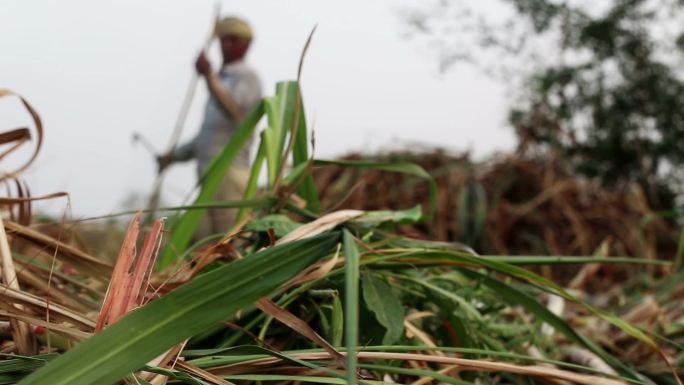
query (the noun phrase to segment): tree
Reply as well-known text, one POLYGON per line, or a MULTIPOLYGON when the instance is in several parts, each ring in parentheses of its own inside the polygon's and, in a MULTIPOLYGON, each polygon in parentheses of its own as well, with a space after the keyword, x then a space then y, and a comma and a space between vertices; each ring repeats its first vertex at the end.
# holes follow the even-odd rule
MULTIPOLYGON (((505 22, 497 24, 490 19, 477 19, 477 28, 463 28, 455 33, 465 34, 473 30, 480 48, 524 59, 522 68, 506 63, 504 70, 522 75, 523 92, 511 106, 509 118, 519 137, 521 150, 527 152, 552 152, 558 155, 577 171, 598 180, 607 187, 619 188, 635 182, 644 187, 653 205, 662 208, 671 208, 675 194, 682 193, 684 157, 684 32, 684 0, 614 0, 597 3, 591 2, 540 0, 500 0, 501 5, 507 5, 511 15, 505 22)), ((440 13, 418 12, 411 13, 411 23, 429 34, 436 24, 449 22, 446 10, 459 8, 460 22, 476 19, 472 11, 464 12, 465 6, 461 3, 440 2, 440 13)), ((474 59, 460 45, 453 50, 445 49, 441 58, 455 62, 454 58, 474 59)), ((433 35, 443 42, 450 37, 433 35)))

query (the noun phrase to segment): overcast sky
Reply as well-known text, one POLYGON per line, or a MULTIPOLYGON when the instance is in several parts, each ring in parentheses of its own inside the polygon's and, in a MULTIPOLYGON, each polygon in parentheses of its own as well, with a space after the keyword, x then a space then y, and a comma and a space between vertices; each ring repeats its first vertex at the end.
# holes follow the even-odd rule
MULTIPOLYGON (((120 209, 125 198, 133 192, 145 194, 153 187, 155 162, 141 146, 132 146, 131 135, 139 131, 161 148, 165 148, 193 69, 194 59, 211 26, 214 1, 157 0, 153 1, 31 0, 4 0, 0 2, 0 33, 1 39, 0 86, 21 93, 37 108, 47 129, 44 150, 25 176, 35 196, 63 190, 71 194, 73 213, 78 216, 106 214, 120 209)), ((476 69, 460 66, 446 74, 439 74, 437 59, 416 41, 407 40, 399 10, 421 4, 420 0, 357 0, 335 1, 307 0, 248 0, 222 2, 222 13, 243 16, 251 22, 257 35, 248 59, 262 76, 265 94, 272 94, 276 80, 294 79, 301 48, 312 26, 319 25, 307 58, 302 81, 308 120, 316 129, 317 156, 326 158, 350 152, 429 145, 440 146, 456 151, 470 149, 478 156, 513 147, 512 131, 505 126, 506 101, 503 86, 489 79, 476 69)), ((177 203, 191 188, 195 178, 192 164, 175 167, 166 179, 165 200, 177 203)), ((26 125, 31 121, 17 102, 0 98, 0 131, 26 125)), ((197 132, 207 95, 203 86, 199 88, 182 138, 188 139, 197 132)), ((36 209, 58 214, 64 206, 64 201, 36 203, 36 209)), ((218 63, 218 50, 214 46, 211 57, 218 63)), ((11 161, 3 161, 5 170, 11 161)))

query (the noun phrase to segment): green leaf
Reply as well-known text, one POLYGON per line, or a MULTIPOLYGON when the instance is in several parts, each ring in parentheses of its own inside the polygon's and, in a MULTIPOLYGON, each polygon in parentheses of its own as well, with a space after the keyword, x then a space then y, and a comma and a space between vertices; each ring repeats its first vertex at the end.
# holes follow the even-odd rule
POLYGON ((340 300, 339 295, 335 295, 333 299, 332 311, 331 324, 332 334, 332 338, 331 342, 333 346, 337 347, 342 345, 342 341, 344 329, 344 314, 342 304, 340 300))
MULTIPOLYGON (((292 123, 291 135, 296 136, 293 143, 292 154, 293 166, 296 168, 302 165, 307 165, 310 161, 308 151, 309 144, 306 120, 301 94, 301 90, 297 82, 289 82, 287 91, 289 100, 298 108, 294 114, 296 118, 292 123)), ((320 203, 313 177, 310 173, 304 177, 304 179, 296 191, 307 203, 307 209, 315 213, 320 213, 320 203)))
POLYGON ((362 290, 364 301, 368 309, 372 311, 379 323, 385 327, 386 332, 383 338, 383 344, 391 345, 400 339, 403 333, 404 327, 404 310, 401 303, 396 295, 392 292, 391 288, 387 282, 370 274, 364 274, 362 278, 362 290))
POLYGON ((417 205, 412 208, 405 210, 387 210, 369 211, 365 213, 360 217, 353 220, 353 222, 368 224, 377 224, 385 222, 405 223, 416 223, 422 218, 421 205, 417 205))
POLYGON ((485 190, 480 183, 475 182, 471 182, 462 189, 458 197, 458 228, 461 235, 460 240, 472 244, 478 239, 483 228, 484 222, 487 216, 487 199, 485 190))
POLYGON ((253 304, 256 300, 270 295, 282 284, 311 264, 329 254, 338 241, 339 233, 328 233, 322 235, 265 249, 245 258, 203 274, 172 292, 136 310, 95 336, 82 343, 23 380, 20 385, 83 385, 111 383, 140 368, 172 346, 232 316, 239 310, 253 304))
POLYGON ((263 137, 267 167, 267 178, 269 187, 273 187, 281 166, 283 146, 286 134, 283 121, 287 113, 287 106, 283 104, 285 101, 282 95, 282 82, 276 85, 276 95, 264 99, 265 112, 268 120, 268 125, 263 133, 263 137))
POLYGON ((417 279, 407 276, 402 276, 402 278, 409 280, 430 290, 452 301, 457 304, 460 311, 464 318, 472 322, 484 323, 484 318, 476 308, 465 299, 458 295, 450 291, 429 282, 425 279, 417 279))
POLYGON ((274 230, 276 237, 282 237, 301 226, 301 224, 294 221, 285 215, 281 214, 271 214, 258 219, 254 220, 247 225, 246 229, 256 231, 266 231, 271 228, 274 230))
POLYGON ((300 164, 292 168, 287 176, 283 178, 282 183, 283 186, 288 186, 299 181, 302 177, 303 178, 308 169, 309 164, 305 163, 300 163, 300 164))
MULTIPOLYGON (((265 157, 265 146, 263 138, 263 131, 262 134, 262 139, 260 142, 255 158, 251 167, 250 174, 243 196, 243 200, 249 200, 255 197, 258 187, 258 181, 259 177, 265 157)), ((252 208, 245 207, 240 209, 234 222, 238 223, 247 215, 252 211, 252 208)))
POLYGON ((297 107, 295 98, 293 96, 297 85, 297 81, 284 81, 276 83, 275 99, 277 106, 278 115, 277 120, 268 122, 275 131, 276 147, 277 152, 273 155, 277 157, 276 162, 277 166, 276 173, 279 172, 283 165, 285 145, 288 134, 291 133, 293 127, 292 124, 297 107))
POLYGON ((353 236, 348 230, 343 229, 343 243, 345 259, 345 309, 344 313, 345 319, 345 334, 347 357, 347 366, 346 370, 347 378, 347 383, 351 385, 356 384, 357 359, 356 355, 358 340, 359 312, 359 259, 359 253, 353 236))

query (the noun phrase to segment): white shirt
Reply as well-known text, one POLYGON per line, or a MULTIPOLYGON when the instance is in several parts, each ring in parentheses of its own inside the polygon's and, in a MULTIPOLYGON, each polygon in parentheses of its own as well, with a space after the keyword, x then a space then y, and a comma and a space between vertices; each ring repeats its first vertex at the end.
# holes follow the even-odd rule
MULTIPOLYGON (((174 161, 184 161, 196 158, 198 175, 201 176, 215 156, 221 152, 239 126, 239 122, 233 120, 212 94, 206 105, 203 123, 197 135, 190 141, 176 148, 173 155, 174 161)), ((218 74, 220 81, 242 111, 245 114, 255 107, 262 98, 262 88, 260 79, 254 70, 242 59, 225 65, 218 74)), ((251 138, 236 159, 234 164, 242 166, 249 166, 250 156, 251 138)))

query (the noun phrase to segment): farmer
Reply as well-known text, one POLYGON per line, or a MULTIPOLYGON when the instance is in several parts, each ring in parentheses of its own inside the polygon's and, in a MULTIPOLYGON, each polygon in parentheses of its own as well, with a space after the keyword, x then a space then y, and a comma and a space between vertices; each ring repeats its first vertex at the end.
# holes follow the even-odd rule
MULTIPOLYGON (((194 139, 179 146, 173 151, 156 157, 160 173, 173 162, 196 159, 198 178, 202 177, 213 158, 221 152, 237 129, 242 118, 246 113, 257 105, 261 98, 261 84, 258 75, 244 60, 253 36, 251 28, 244 20, 234 17, 226 17, 216 24, 216 34, 220 39, 223 62, 218 74, 214 71, 204 52, 200 53, 195 65, 197 71, 206 81, 210 94, 205 110, 204 119, 199 132, 194 139)), ((232 164, 214 198, 215 201, 236 200, 241 199, 249 176, 249 142, 232 164)), ((235 220, 236 209, 208 209, 195 236, 199 239, 214 234, 227 232, 235 220)))

